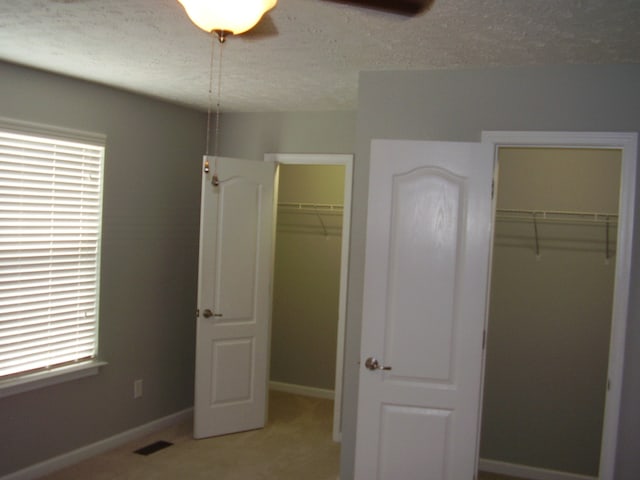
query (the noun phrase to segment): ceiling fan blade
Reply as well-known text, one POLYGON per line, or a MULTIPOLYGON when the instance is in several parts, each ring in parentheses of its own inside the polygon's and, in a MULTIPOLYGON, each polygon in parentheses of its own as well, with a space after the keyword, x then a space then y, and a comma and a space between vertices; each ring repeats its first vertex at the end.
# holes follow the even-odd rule
POLYGON ((424 11, 430 7, 435 0, 324 0, 339 3, 347 4, 389 12, 404 15, 411 16, 416 15, 424 11))

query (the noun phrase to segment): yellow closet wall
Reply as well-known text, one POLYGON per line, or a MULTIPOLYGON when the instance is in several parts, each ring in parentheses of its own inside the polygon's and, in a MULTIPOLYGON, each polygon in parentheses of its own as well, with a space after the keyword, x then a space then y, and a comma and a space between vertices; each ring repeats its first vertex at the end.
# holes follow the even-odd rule
MULTIPOLYGON (((490 460, 597 477, 598 471, 608 357, 615 259, 615 227, 610 229, 609 261, 606 257, 606 223, 538 222, 539 257, 536 253, 534 226, 532 220, 506 220, 498 213, 495 229, 480 458, 490 460)), ((617 213, 620 173, 620 150, 501 148, 499 155, 498 209, 550 210, 617 213)))
MULTIPOLYGON (((278 214, 275 260, 270 377, 272 381, 330 390, 334 389, 339 293, 342 215, 340 211, 316 214, 313 208, 305 207, 298 211, 291 207, 279 207, 278 214)), ((279 181, 279 203, 323 204, 342 205, 344 188, 344 167, 319 165, 281 165, 279 181)))

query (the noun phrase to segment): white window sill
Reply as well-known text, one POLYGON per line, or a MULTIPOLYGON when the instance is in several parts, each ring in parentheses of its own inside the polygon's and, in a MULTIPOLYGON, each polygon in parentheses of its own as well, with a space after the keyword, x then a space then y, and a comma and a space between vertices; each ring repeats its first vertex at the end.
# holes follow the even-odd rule
POLYGON ((96 375, 101 367, 107 365, 107 362, 96 360, 91 360, 84 362, 66 366, 46 371, 39 372, 5 380, 0 380, 0 398, 6 397, 17 394, 89 376, 96 375))

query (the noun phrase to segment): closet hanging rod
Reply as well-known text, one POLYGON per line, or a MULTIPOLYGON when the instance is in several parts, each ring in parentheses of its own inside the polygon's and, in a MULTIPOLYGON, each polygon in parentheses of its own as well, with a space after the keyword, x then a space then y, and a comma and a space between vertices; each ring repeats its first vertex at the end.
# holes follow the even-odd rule
POLYGON ((296 209, 307 209, 325 211, 332 211, 341 212, 343 209, 343 205, 337 204, 313 203, 307 203, 285 202, 279 202, 277 207, 282 207, 296 209))
POLYGON ((502 209, 496 209, 496 214, 511 218, 531 219, 533 215, 538 220, 577 220, 599 222, 616 222, 618 218, 618 213, 592 212, 564 211, 546 210, 502 209))
POLYGON ((608 263, 611 257, 610 246, 611 242, 609 230, 611 226, 617 226, 618 214, 594 212, 558 211, 534 210, 510 209, 496 209, 496 216, 502 214, 504 219, 514 219, 532 222, 535 244, 535 253, 537 258, 540 259, 540 242, 538 224, 539 221, 547 221, 560 223, 591 224, 605 225, 605 261, 608 263))
POLYGON ((328 232, 327 227, 321 215, 329 215, 333 216, 338 215, 342 215, 342 205, 332 204, 306 203, 285 202, 281 202, 277 204, 279 208, 281 207, 291 209, 289 213, 294 212, 299 212, 316 216, 322 228, 325 237, 328 236, 328 232))

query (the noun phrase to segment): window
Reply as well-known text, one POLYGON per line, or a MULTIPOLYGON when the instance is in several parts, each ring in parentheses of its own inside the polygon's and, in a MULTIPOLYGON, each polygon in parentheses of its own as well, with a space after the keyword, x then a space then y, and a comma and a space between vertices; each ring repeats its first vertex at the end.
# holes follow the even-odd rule
POLYGON ((98 342, 99 271, 104 141, 81 143, 59 135, 45 136, 5 128, 0 124, 0 383, 28 377, 42 377, 42 373, 54 373, 74 365, 81 365, 96 359, 98 342))

